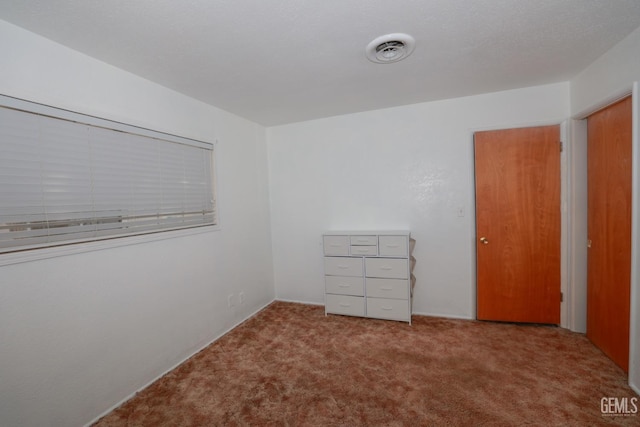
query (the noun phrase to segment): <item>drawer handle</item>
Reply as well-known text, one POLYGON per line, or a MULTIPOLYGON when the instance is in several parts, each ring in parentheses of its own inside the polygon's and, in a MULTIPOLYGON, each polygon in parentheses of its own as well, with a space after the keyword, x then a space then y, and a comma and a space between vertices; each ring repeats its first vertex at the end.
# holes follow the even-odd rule
POLYGON ((389 311, 394 310, 392 309, 394 308, 390 307, 381 306, 381 309, 387 311, 389 311))
POLYGON ((339 244, 330 244, 330 247, 340 247, 343 245, 339 244))
POLYGON ((397 248, 400 246, 397 244, 387 244, 386 246, 389 248, 397 248))
POLYGON ((349 269, 349 266, 347 265, 338 265, 338 268, 341 269, 349 269))
POLYGON ((393 269, 392 267, 388 266, 383 266, 382 265, 381 270, 386 270, 388 271, 393 269))
POLYGON ((348 288, 351 286, 348 284, 339 284, 338 287, 343 288, 348 288))
POLYGON ((360 238, 355 240, 358 242, 367 242, 370 240, 368 239, 360 238))
POLYGON ((380 290, 388 291, 392 291, 394 289, 390 287, 380 287, 380 290))
POLYGON ((348 303, 340 303, 338 304, 342 307, 349 307, 352 305, 348 303))

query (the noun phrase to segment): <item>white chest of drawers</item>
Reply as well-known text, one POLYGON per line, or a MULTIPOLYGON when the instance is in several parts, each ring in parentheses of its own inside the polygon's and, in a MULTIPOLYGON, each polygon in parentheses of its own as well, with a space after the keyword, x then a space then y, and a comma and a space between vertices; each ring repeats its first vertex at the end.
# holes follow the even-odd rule
POLYGON ((407 231, 366 231, 346 232, 344 231, 323 233, 324 266, 325 276, 325 314, 338 314, 411 322, 413 278, 412 273, 414 260, 411 254, 414 242, 407 231))

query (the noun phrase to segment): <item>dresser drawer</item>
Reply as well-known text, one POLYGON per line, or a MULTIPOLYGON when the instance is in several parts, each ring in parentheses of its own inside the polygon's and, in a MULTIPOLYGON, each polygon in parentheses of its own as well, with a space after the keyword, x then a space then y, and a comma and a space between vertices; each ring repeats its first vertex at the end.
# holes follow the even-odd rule
POLYGON ((364 281, 363 277, 330 276, 325 276, 325 292, 329 294, 338 294, 360 296, 364 296, 364 281))
POLYGON ((329 257, 324 257, 325 270, 325 274, 335 276, 363 276, 363 263, 362 258, 329 257))
POLYGON ((374 235, 354 235, 350 236, 350 244, 353 245, 377 245, 378 243, 378 236, 374 235))
POLYGON ((323 247, 325 256, 348 256, 350 247, 349 236, 333 236, 324 235, 323 238, 323 247))
POLYGON ((408 256, 408 236, 379 236, 379 250, 380 256, 389 256, 404 257, 408 256))
POLYGON ((358 316, 365 316, 365 298, 363 297, 339 295, 329 294, 325 294, 325 312, 329 313, 358 316))
POLYGON ((391 279, 371 278, 367 278, 366 283, 366 293, 368 297, 402 299, 408 300, 409 296, 409 281, 405 279, 391 279))
POLYGON ((367 298, 366 304, 367 312, 367 317, 371 317, 384 319, 406 321, 410 321, 410 316, 409 301, 407 300, 376 298, 367 298))
POLYGON ((351 248, 351 255, 354 256, 377 256, 378 252, 378 247, 376 246, 360 246, 352 245, 351 248))
POLYGON ((371 258, 365 258, 366 277, 389 278, 408 279, 408 260, 406 259, 371 258))

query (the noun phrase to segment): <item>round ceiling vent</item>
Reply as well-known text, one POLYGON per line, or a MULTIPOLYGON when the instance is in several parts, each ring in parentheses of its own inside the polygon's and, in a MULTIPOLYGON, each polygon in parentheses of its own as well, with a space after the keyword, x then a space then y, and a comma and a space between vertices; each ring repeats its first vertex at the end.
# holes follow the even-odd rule
POLYGON ((376 63, 390 63, 399 61, 407 57, 413 52, 415 45, 415 40, 409 35, 401 33, 395 33, 382 36, 375 39, 368 44, 366 48, 366 55, 369 60, 376 63))

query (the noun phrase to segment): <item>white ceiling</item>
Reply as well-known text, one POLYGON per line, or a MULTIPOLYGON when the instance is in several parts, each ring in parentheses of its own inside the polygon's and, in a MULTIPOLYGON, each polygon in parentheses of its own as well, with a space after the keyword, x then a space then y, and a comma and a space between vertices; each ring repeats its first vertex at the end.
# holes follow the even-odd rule
POLYGON ((640 24, 640 0, 0 0, 0 18, 86 54, 213 105, 268 126, 360 111, 569 80, 640 24), (416 38, 415 52, 406 60, 390 64, 373 64, 365 58, 364 48, 375 37, 394 32, 405 32, 416 38))

